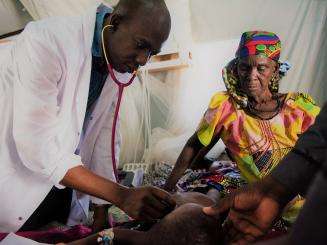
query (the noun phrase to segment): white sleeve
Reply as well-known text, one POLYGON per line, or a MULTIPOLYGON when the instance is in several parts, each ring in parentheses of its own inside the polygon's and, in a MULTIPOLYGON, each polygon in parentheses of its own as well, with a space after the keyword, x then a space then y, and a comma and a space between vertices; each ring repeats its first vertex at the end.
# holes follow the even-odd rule
MULTIPOLYGON (((95 143, 94 150, 92 155, 91 164, 91 171, 99 175, 116 183, 116 181, 113 169, 112 159, 111 144, 111 139, 113 122, 114 106, 111 106, 110 112, 107 115, 103 125, 97 138, 95 143)), ((118 169, 121 142, 120 127, 120 121, 118 118, 117 125, 115 145, 115 156, 117 167, 118 169)), ((90 196, 92 203, 99 204, 108 204, 108 202, 98 198, 90 196)))
POLYGON ((44 28, 40 28, 35 24, 29 24, 18 38, 15 43, 13 51, 13 57, 15 64, 16 80, 15 78, 13 101, 14 106, 13 117, 13 135, 19 157, 27 168, 47 178, 56 185, 62 180, 68 170, 76 166, 81 165, 81 158, 73 153, 63 149, 62 144, 58 138, 58 133, 61 130, 59 120, 57 115, 59 111, 58 96, 58 84, 62 75, 62 69, 58 55, 55 49, 54 40, 44 28))

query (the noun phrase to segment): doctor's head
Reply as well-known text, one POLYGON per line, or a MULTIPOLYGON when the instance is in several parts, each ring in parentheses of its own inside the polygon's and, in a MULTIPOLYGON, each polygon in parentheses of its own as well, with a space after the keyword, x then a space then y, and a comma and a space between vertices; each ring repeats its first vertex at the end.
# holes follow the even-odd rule
POLYGON ((157 54, 160 50, 162 45, 167 39, 169 35, 171 27, 171 20, 170 15, 164 0, 120 0, 113 12, 106 20, 104 25, 112 25, 111 27, 106 29, 104 33, 104 42, 106 51, 110 62, 115 70, 123 73, 128 72, 130 73, 142 66, 146 64, 151 55, 157 54))

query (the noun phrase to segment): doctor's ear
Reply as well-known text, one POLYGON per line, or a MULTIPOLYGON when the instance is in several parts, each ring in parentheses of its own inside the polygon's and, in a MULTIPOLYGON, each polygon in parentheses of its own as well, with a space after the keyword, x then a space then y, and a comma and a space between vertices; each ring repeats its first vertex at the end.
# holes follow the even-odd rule
POLYGON ((122 20, 122 16, 121 16, 118 14, 113 13, 110 17, 110 25, 112 25, 112 26, 111 30, 114 31, 116 31, 119 25, 121 24, 122 20))

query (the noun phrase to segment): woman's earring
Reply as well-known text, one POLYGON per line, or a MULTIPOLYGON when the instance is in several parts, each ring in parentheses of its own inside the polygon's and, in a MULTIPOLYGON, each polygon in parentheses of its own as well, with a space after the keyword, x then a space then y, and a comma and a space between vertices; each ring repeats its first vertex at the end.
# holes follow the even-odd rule
POLYGON ((274 83, 279 82, 280 78, 279 74, 278 73, 274 73, 272 76, 271 81, 272 82, 274 83))
POLYGON ((279 88, 279 84, 280 76, 278 74, 274 73, 272 76, 271 81, 270 79, 269 87, 272 92, 278 92, 279 88))

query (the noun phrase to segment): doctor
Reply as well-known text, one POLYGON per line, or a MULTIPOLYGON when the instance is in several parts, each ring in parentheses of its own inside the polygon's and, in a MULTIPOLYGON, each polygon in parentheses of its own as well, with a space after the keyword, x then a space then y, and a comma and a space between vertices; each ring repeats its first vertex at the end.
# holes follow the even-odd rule
MULTIPOLYGON (((0 109, 2 118, 0 124, 0 232, 35 229, 53 220, 65 221, 68 217, 72 198, 72 189, 76 190, 72 207, 78 206, 79 200, 85 198, 84 194, 93 195, 92 202, 99 205, 109 202, 115 204, 135 219, 150 219, 162 217, 174 203, 168 193, 154 187, 134 188, 127 188, 116 183, 111 162, 110 141, 111 125, 118 92, 117 86, 108 74, 108 67, 104 57, 106 55, 116 78, 121 81, 128 81, 133 71, 145 64, 150 56, 159 52, 162 44, 168 37, 170 30, 170 15, 163 0, 121 0, 113 11, 101 5, 82 17, 51 18, 28 24, 23 32, 13 44, 0 65, 0 109), (104 40, 102 49, 101 33, 104 27, 103 36, 104 40)), ((87 211, 89 206, 83 206, 82 210, 87 211)))

